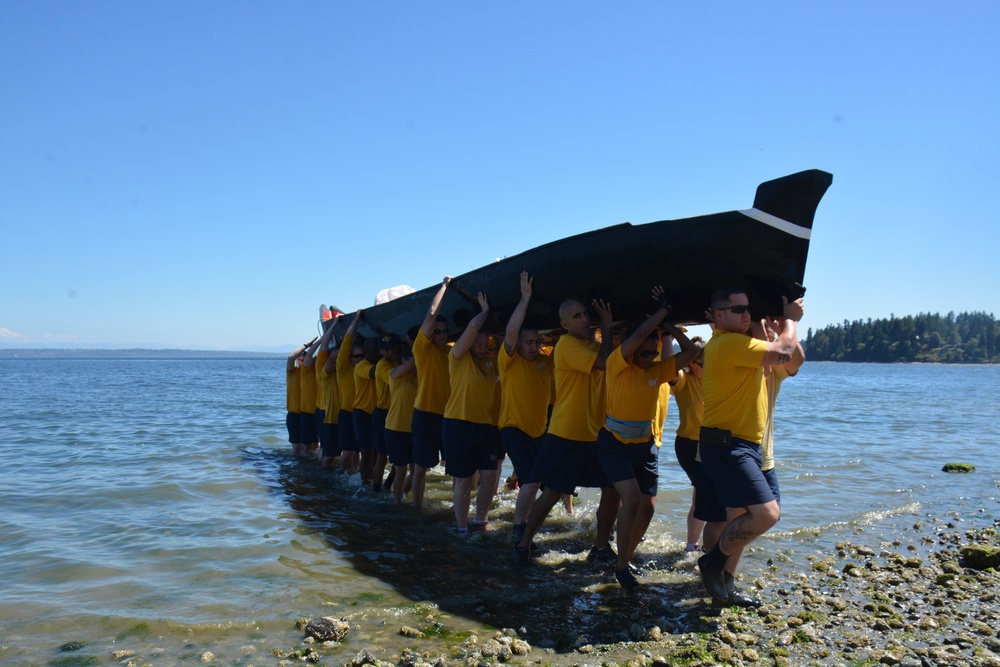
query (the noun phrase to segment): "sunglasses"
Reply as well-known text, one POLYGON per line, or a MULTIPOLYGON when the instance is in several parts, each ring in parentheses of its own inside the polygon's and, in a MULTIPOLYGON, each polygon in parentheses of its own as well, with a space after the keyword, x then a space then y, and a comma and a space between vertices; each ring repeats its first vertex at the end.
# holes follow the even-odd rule
POLYGON ((448 333, 448 329, 434 329, 432 334, 438 335, 442 334, 446 334, 448 333))
POLYGON ((654 350, 642 350, 637 352, 637 355, 642 358, 651 358, 657 356, 658 352, 654 350))
POLYGON ((730 305, 732 306, 722 307, 716 310, 728 310, 735 314, 741 314, 749 312, 751 306, 747 305, 730 305))

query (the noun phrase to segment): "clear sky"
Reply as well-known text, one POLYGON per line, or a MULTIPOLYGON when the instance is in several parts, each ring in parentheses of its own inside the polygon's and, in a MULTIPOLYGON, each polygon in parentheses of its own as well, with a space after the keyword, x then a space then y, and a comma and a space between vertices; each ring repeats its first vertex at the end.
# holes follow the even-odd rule
POLYGON ((318 304, 332 302, 348 311, 371 304, 379 289, 403 283, 420 288, 551 240, 625 221, 639 223, 750 207, 758 183, 811 167, 833 172, 834 180, 816 215, 808 263, 805 329, 852 319, 998 309, 1000 231, 1000 3, 880 2, 472 2, 38 1, 0 2, 0 346, 184 347, 230 349, 293 347, 315 334, 318 304))

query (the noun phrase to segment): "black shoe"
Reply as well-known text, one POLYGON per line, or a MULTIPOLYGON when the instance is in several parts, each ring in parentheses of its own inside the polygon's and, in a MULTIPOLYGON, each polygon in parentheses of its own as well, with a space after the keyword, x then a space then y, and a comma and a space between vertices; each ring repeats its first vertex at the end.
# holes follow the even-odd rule
POLYGON ((712 567, 708 562, 708 555, 698 558, 698 565, 702 581, 708 593, 714 598, 721 600, 727 600, 729 598, 724 579, 722 567, 712 567))
POLYGON ((759 599, 748 596, 738 591, 735 584, 735 577, 731 574, 725 571, 724 580, 728 595, 728 602, 729 606, 735 606, 743 608, 757 609, 763 605, 763 602, 759 599))
POLYGON ((529 548, 515 545, 512 552, 512 561, 515 566, 521 567, 530 565, 530 552, 529 548))
POLYGON ((639 584, 629 567, 615 571, 615 576, 618 582, 624 589, 629 590, 635 589, 639 584))
POLYGON ((601 548, 592 548, 588 554, 587 559, 589 561, 604 564, 610 564, 617 561, 617 554, 609 544, 608 546, 601 548))
POLYGON ((634 563, 628 563, 628 570, 632 575, 637 577, 646 576, 648 573, 644 567, 635 565, 634 563))
POLYGON ((523 537, 526 531, 526 523, 521 524, 513 524, 511 531, 512 539, 515 544, 519 543, 523 537))

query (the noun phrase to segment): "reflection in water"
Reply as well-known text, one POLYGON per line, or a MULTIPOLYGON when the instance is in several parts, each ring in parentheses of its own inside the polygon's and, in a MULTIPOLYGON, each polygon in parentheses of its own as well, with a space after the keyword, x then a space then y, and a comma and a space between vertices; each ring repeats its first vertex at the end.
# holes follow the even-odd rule
POLYGON ((569 518, 557 507, 538 537, 544 551, 530 568, 515 568, 510 562, 510 521, 513 511, 513 492, 502 496, 494 522, 495 530, 459 537, 452 529, 450 478, 429 474, 425 512, 419 512, 408 505, 397 507, 388 494, 377 494, 344 476, 323 470, 311 462, 294 460, 282 453, 264 451, 247 455, 280 457, 278 480, 289 504, 305 527, 321 536, 332 550, 359 574, 381 580, 412 601, 431 604, 448 613, 496 628, 513 628, 531 642, 565 651, 589 643, 602 643, 641 638, 642 630, 657 624, 663 631, 714 631, 714 622, 701 618, 708 610, 692 565, 678 546, 659 552, 641 548, 648 573, 637 592, 627 593, 616 584, 611 568, 586 561, 591 542, 586 530, 593 519, 593 502, 582 489, 577 513, 569 518))

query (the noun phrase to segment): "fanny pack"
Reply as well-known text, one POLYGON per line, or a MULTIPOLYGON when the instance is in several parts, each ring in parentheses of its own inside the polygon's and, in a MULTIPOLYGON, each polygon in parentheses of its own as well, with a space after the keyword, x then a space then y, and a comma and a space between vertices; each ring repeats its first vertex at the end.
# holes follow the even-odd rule
POLYGON ((708 427, 701 427, 700 432, 700 444, 708 445, 713 447, 732 448, 732 433, 730 430, 708 427))
POLYGON ((628 439, 648 438, 652 434, 651 421, 641 422, 620 420, 607 415, 605 423, 605 428, 623 438, 628 439))

